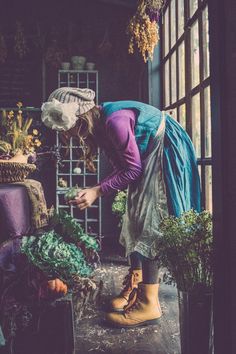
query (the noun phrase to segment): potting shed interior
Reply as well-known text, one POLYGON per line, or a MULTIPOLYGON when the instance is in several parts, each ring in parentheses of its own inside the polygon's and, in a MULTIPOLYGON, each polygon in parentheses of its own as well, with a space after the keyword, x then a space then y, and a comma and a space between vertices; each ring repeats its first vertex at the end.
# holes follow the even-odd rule
MULTIPOLYGON (((31 2, 23 1, 14 4, 2 1, 0 17, 0 111, 17 112, 17 102, 22 102, 22 114, 33 119, 33 126, 40 134, 41 152, 52 151, 56 154, 59 150, 65 163, 59 165, 52 159, 41 158, 37 169, 30 177, 42 183, 48 208, 53 206, 58 210, 66 211, 76 218, 87 233, 96 234, 102 244, 100 269, 96 271, 102 289, 93 298, 78 300, 74 322, 74 346, 76 354, 97 353, 129 353, 176 354, 181 352, 180 337, 178 293, 175 286, 162 283, 160 293, 161 304, 164 315, 158 325, 127 330, 110 328, 102 322, 102 312, 112 294, 117 294, 129 266, 119 242, 120 220, 112 211, 115 194, 102 198, 89 210, 81 212, 65 204, 63 197, 65 189, 77 185, 81 187, 94 185, 110 173, 112 168, 103 152, 99 150, 96 162, 97 171, 91 174, 78 158, 77 149, 71 141, 68 153, 56 133, 46 128, 41 121, 41 105, 56 88, 64 86, 90 88, 96 92, 96 104, 109 101, 132 100, 148 103, 168 113, 186 129, 193 142, 197 155, 202 191, 202 208, 213 213, 214 227, 214 333, 214 353, 229 354, 236 352, 236 342, 233 336, 235 308, 230 295, 235 285, 230 270, 235 269, 235 242, 232 237, 236 232, 234 223, 236 166, 235 161, 235 118, 233 121, 235 84, 235 59, 236 47, 233 34, 235 28, 234 13, 236 9, 235 3, 209 0, 165 0, 158 21, 160 38, 154 52, 153 60, 146 63, 137 49, 132 55, 128 53, 129 39, 126 26, 137 9, 138 0, 69 0, 65 2, 52 0, 31 2)), ((5 229, 1 236, 3 242, 9 237, 5 229)), ((71 354, 70 349, 65 349, 62 353, 71 354)), ((161 269, 160 278, 165 273, 161 269)))

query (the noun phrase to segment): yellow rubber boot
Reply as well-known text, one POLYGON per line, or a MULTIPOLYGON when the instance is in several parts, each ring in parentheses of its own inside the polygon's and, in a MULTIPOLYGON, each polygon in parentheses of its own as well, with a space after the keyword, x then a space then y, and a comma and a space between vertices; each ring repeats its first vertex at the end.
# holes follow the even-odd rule
MULTIPOLYGON (((136 270, 129 269, 129 271, 128 276, 127 274, 123 283, 124 287, 124 288, 119 295, 112 299, 110 305, 110 310, 114 312, 122 312, 124 311, 124 307, 128 305, 131 293, 133 293, 133 290, 138 288, 138 284, 142 281, 142 270, 138 269, 136 270)), ((132 296, 132 301, 133 303, 136 298, 136 296, 132 296)))
POLYGON ((128 306, 123 313, 117 313, 113 312, 107 314, 107 321, 115 327, 130 328, 134 327, 154 324, 158 324, 158 319, 161 317, 162 313, 158 297, 159 284, 147 284, 139 283, 138 288, 137 296, 136 300, 132 306, 128 306))

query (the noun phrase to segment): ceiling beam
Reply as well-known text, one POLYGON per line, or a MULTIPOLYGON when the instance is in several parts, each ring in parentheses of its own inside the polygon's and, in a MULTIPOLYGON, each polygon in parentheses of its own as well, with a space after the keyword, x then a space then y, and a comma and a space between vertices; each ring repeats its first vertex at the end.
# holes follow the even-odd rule
POLYGON ((125 7, 132 8, 136 7, 137 3, 137 0, 99 0, 99 1, 112 5, 117 5, 125 7))

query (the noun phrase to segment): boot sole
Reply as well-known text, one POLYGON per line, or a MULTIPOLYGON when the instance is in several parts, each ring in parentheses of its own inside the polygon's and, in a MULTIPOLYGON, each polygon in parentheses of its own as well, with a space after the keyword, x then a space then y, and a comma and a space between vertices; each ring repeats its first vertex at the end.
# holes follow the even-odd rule
POLYGON ((111 308, 110 307, 109 312, 122 313, 124 312, 124 309, 119 309, 111 308))
POLYGON ((133 328, 137 327, 153 325, 158 324, 161 317, 161 315, 159 318, 151 320, 149 320, 139 323, 131 325, 126 325, 118 324, 111 322, 108 320, 107 322, 113 326, 115 328, 133 328))

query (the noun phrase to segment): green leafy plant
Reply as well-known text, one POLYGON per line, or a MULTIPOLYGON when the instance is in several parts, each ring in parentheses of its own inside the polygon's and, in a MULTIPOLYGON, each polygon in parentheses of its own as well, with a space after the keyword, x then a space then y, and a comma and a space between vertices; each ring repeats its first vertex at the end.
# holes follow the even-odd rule
POLYGON ((127 191, 119 191, 115 197, 113 202, 112 205, 112 211, 116 216, 120 218, 120 223, 122 223, 122 218, 125 213, 126 209, 127 191))
POLYGON ((58 277, 63 280, 70 282, 73 276, 87 277, 92 274, 92 269, 86 262, 83 252, 73 244, 65 242, 62 237, 53 231, 50 231, 38 236, 23 237, 22 241, 21 250, 35 266, 42 270, 48 277, 58 277))
POLYGON ((64 198, 66 202, 67 202, 76 198, 79 191, 83 190, 77 186, 79 185, 77 185, 71 188, 69 188, 69 190, 64 194, 64 198))
POLYGON ((29 237, 23 237, 21 246, 21 250, 28 258, 33 265, 43 271, 44 274, 49 277, 56 277, 64 281, 73 287, 76 283, 81 283, 83 278, 89 277, 99 261, 99 256, 97 252, 99 250, 100 246, 97 240, 93 237, 85 233, 80 224, 70 215, 64 211, 57 213, 54 211, 50 211, 49 231, 45 231, 43 234, 29 237))
POLYGON ((213 261, 213 247, 212 224, 212 217, 210 213, 206 211, 198 213, 192 210, 183 213, 180 217, 171 216, 164 218, 160 225, 160 229, 164 235, 158 240, 159 258, 162 266, 166 267, 169 273, 165 278, 166 281, 171 283, 176 282, 178 289, 184 291, 192 290, 200 287, 202 288, 211 289, 212 285, 213 261))
POLYGON ((71 215, 64 211, 60 211, 59 213, 54 213, 51 219, 51 227, 52 227, 57 230, 63 238, 70 241, 70 242, 74 242, 87 250, 98 251, 100 247, 99 243, 98 242, 94 237, 89 235, 85 232, 81 226, 71 215))

